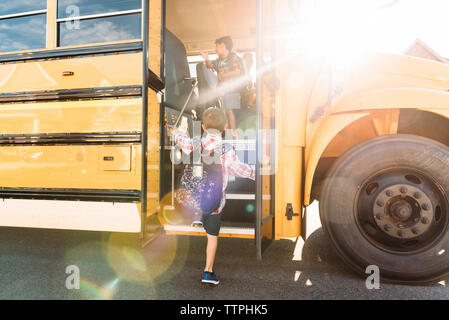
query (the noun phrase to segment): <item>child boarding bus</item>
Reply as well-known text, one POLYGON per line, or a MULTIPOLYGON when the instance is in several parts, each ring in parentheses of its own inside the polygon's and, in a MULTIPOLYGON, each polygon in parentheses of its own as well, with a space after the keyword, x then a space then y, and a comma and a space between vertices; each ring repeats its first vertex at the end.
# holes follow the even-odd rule
MULTIPOLYGON (((261 258, 265 243, 285 237, 306 237, 306 208, 315 200, 319 200, 321 223, 336 251, 350 267, 363 275, 368 265, 377 265, 384 279, 406 283, 425 283, 444 279, 449 273, 448 201, 449 183, 449 65, 401 55, 371 53, 342 63, 328 56, 332 33, 343 13, 337 10, 323 17, 315 4, 321 1, 277 0, 79 0, 75 4, 68 0, 19 1, 0 3, 0 198, 0 226, 67 229, 136 233, 144 244, 161 230, 171 234, 203 235, 205 231, 186 222, 174 196, 183 166, 181 153, 174 146, 167 132, 167 126, 182 122, 192 134, 204 108, 212 102, 203 96, 214 87, 214 75, 204 67, 200 52, 213 54, 215 39, 225 35, 233 37, 236 53, 254 57, 256 67, 252 70, 256 101, 251 109, 246 105, 237 113, 237 136, 225 137, 236 149, 241 160, 256 167, 256 181, 232 179, 226 192, 227 204, 223 213, 221 236, 250 238, 256 241, 256 257, 261 258), (315 33, 318 21, 321 32, 315 33)), ((375 11, 374 2, 387 11, 389 0, 370 1, 370 8, 375 11)))

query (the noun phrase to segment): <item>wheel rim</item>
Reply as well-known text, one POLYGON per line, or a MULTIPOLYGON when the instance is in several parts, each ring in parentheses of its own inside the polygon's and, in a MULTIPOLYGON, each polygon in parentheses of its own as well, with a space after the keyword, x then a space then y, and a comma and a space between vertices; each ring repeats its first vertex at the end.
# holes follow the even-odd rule
POLYGON ((437 241, 444 234, 448 224, 447 203, 444 191, 437 182, 413 169, 405 168, 396 168, 378 173, 366 180, 363 184, 357 195, 355 203, 355 213, 357 224, 365 238, 377 247, 383 250, 395 253, 410 254, 420 250, 424 250, 437 241))

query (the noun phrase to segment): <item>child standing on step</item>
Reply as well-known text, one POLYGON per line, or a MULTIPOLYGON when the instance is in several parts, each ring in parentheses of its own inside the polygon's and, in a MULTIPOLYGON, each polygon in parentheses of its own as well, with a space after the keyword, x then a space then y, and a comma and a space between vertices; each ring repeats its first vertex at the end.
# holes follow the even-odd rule
MULTIPOLYGON (((207 235, 206 263, 203 274, 202 281, 204 283, 218 284, 219 280, 213 269, 219 234, 221 223, 221 213, 225 205, 226 200, 225 191, 228 183, 229 175, 233 175, 237 177, 255 179, 255 170, 248 165, 240 161, 233 148, 223 148, 222 133, 227 127, 227 120, 223 111, 217 108, 210 108, 203 112, 202 121, 202 126, 206 134, 201 140, 202 154, 213 152, 213 150, 224 150, 218 157, 222 171, 222 192, 220 201, 217 209, 210 213, 202 212, 201 220, 207 235)), ((181 148, 183 152, 190 154, 194 149, 194 140, 183 130, 176 128, 170 128, 171 133, 177 146, 181 148)), ((184 194, 183 197, 191 197, 194 195, 184 194)))

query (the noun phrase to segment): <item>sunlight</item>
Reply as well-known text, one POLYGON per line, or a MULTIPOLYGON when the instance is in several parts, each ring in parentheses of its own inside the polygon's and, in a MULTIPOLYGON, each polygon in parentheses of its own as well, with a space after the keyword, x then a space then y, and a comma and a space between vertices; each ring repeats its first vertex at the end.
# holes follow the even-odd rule
MULTIPOLYGON (((331 59, 334 64, 339 64, 343 67, 350 65, 352 63, 367 51, 375 50, 376 42, 373 42, 373 34, 379 32, 379 19, 385 10, 392 1, 374 1, 346 0, 338 1, 322 0, 320 1, 315 1, 313 6, 310 6, 307 13, 303 13, 303 18, 297 22, 295 34, 290 35, 293 46, 299 46, 315 59, 331 59)), ((388 37, 388 33, 383 36, 388 37)))
POLYGON ((298 237, 297 240, 293 255, 292 261, 301 261, 302 259, 302 254, 305 242, 304 241, 302 237, 298 237))
POLYGON ((298 281, 300 276, 301 276, 302 272, 300 271, 295 271, 294 280, 296 282, 298 281))
POLYGON ((118 277, 104 285, 103 288, 104 292, 110 297, 114 297, 115 293, 116 294, 118 287, 117 285, 121 279, 118 277))
POLYGON ((374 1, 348 0, 335 1, 327 0, 309 0, 300 3, 304 3, 297 11, 294 21, 296 32, 284 32, 280 30, 277 36, 281 38, 287 38, 293 51, 302 52, 315 59, 323 59, 330 60, 338 67, 339 63, 342 67, 350 65, 367 51, 373 51, 399 54, 403 54, 416 39, 420 39, 427 43, 439 53, 444 56, 449 56, 449 44, 439 31, 449 28, 449 21, 445 16, 449 6, 449 1, 439 0, 428 2, 416 0, 399 1, 393 0, 374 1))

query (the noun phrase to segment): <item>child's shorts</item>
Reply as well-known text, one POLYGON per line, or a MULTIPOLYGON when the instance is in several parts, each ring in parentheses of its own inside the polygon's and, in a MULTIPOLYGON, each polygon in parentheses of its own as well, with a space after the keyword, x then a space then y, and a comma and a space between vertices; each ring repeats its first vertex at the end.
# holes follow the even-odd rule
POLYGON ((203 226, 207 234, 214 236, 218 236, 219 234, 220 229, 221 225, 221 213, 217 214, 210 214, 205 216, 204 215, 202 219, 203 223, 203 226))

